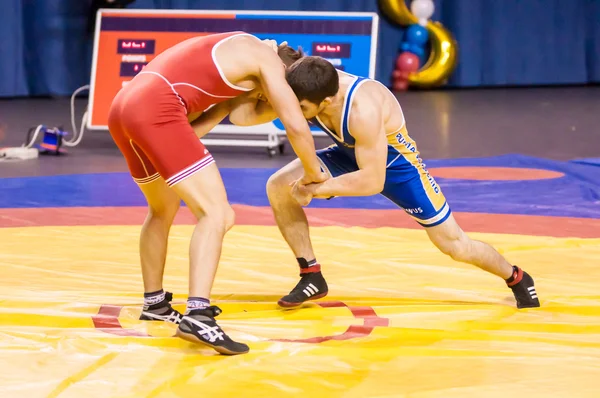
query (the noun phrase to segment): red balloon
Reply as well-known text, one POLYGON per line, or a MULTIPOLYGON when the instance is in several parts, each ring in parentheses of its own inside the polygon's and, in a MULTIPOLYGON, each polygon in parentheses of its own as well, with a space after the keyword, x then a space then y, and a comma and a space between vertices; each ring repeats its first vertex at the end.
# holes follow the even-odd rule
POLYGON ((418 56, 410 52, 402 52, 398 57, 396 63, 396 67, 399 71, 406 72, 414 72, 418 71, 420 61, 418 56))
POLYGON ((392 76, 394 80, 401 79, 403 75, 403 71, 402 73, 401 71, 396 69, 392 72, 392 76))
POLYGON ((393 87, 392 87, 394 91, 406 91, 408 88, 409 83, 407 82, 409 81, 405 80, 398 79, 393 82, 393 87))
POLYGON ((404 71, 402 71, 395 69, 392 74, 393 80, 408 80, 410 72, 404 71))

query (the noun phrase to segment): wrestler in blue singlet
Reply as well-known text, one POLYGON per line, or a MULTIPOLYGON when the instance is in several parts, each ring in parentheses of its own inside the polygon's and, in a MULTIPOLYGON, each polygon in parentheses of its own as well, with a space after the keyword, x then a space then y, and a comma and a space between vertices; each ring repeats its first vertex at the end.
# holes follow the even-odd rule
MULTIPOLYGON (((386 168, 386 180, 382 194, 403 209, 420 224, 425 227, 430 227, 441 224, 449 217, 451 211, 439 186, 426 169, 420 157, 415 142, 409 137, 405 123, 398 130, 387 134, 388 146, 386 168)), ((320 120, 318 116, 310 122, 319 127, 334 140, 335 144, 316 153, 333 177, 359 170, 356 160, 354 150, 354 139, 349 130, 349 117, 352 110, 352 100, 364 82, 373 81, 367 78, 355 76, 355 80, 347 89, 340 126, 334 131, 329 130, 320 120)))

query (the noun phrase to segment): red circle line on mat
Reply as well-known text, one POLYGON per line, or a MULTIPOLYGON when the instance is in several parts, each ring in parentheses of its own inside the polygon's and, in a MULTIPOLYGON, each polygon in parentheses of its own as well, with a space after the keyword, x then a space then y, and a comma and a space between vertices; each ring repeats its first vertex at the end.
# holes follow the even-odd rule
MULTIPOLYGON (((600 238, 600 219, 550 216, 502 214, 468 213, 452 211, 455 217, 464 230, 471 232, 496 233, 576 238, 600 238)), ((138 226, 142 224, 147 214, 147 207, 67 207, 63 208, 30 208, 0 209, 0 228, 13 227, 61 226, 76 226, 133 225, 138 226)), ((314 227, 329 226, 376 228, 383 227, 418 229, 423 228, 402 211, 395 209, 370 209, 366 210, 335 208, 306 208, 310 225, 314 227)), ((276 226, 271 208, 233 204, 237 225, 276 226)), ((195 225, 197 221, 192 212, 187 208, 182 208, 175 219, 175 225, 195 225)))
POLYGON ((541 169, 501 167, 441 167, 439 168, 430 168, 429 171, 431 175, 437 178, 490 181, 514 181, 533 180, 554 179, 564 177, 564 173, 541 169))
MULTIPOLYGON (((363 321, 363 325, 350 325, 343 333, 336 335, 315 337, 302 339, 270 339, 270 341, 285 342, 312 343, 316 344, 331 340, 347 340, 356 338, 365 337, 371 334, 375 327, 385 327, 389 326, 389 319, 379 317, 372 307, 364 306, 349 306, 342 302, 336 301, 330 302, 317 302, 316 304, 324 308, 337 308, 344 307, 348 308, 354 317, 363 321)), ((111 305, 102 305, 96 315, 92 316, 92 320, 95 328, 106 333, 120 336, 139 337, 154 337, 149 334, 132 329, 126 329, 122 327, 118 318, 123 307, 111 305)))

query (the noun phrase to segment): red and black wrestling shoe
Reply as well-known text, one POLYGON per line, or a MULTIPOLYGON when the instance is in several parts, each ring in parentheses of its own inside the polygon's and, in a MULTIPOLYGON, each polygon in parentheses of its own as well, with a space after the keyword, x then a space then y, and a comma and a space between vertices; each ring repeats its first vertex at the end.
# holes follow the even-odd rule
POLYGON ((513 266, 513 274, 506 282, 508 286, 513 292, 519 309, 540 307, 540 304, 534 284, 533 278, 527 273, 517 266, 513 266))
POLYGON ((301 279, 288 295, 281 298, 278 302, 278 306, 285 308, 292 308, 300 305, 309 300, 314 300, 325 297, 328 293, 328 286, 321 272, 320 265, 317 264, 309 267, 301 267, 300 274, 301 279))

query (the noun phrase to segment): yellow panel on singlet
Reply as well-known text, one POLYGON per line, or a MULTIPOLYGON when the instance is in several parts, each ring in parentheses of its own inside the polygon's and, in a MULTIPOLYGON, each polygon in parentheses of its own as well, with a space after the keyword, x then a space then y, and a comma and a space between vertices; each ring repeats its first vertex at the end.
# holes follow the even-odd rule
MULTIPOLYGON (((427 197, 433 207, 438 210, 442 208, 446 202, 445 196, 439 191, 439 187, 431 175, 430 175, 420 157, 420 154, 417 148, 416 143, 408 134, 406 124, 401 129, 391 134, 387 135, 388 148, 392 148, 415 169, 419 176, 423 188, 423 192, 427 197)), ((393 158, 391 154, 388 154, 388 158, 393 158)))
MULTIPOLYGON (((535 277, 542 308, 517 311, 511 294, 502 281, 468 265, 459 264, 439 253, 420 230, 317 227, 311 229, 314 245, 330 287, 329 297, 298 310, 284 311, 277 308, 274 302, 293 287, 298 277, 293 257, 275 227, 236 226, 227 236, 212 299, 225 311, 217 320, 232 337, 248 343, 252 351, 244 356, 224 357, 173 337, 174 325, 138 321, 142 288, 137 249, 139 227, 52 227, 0 229, 0 370, 0 397, 38 398, 45 397, 377 397, 600 397, 600 239, 570 239, 472 233, 472 237, 488 241, 535 277)), ((173 227, 165 276, 165 288, 175 292, 176 308, 183 310, 187 288, 187 255, 192 226, 173 227)))

